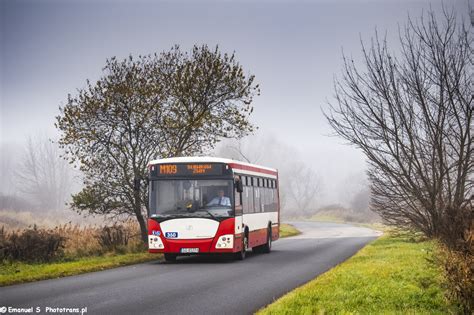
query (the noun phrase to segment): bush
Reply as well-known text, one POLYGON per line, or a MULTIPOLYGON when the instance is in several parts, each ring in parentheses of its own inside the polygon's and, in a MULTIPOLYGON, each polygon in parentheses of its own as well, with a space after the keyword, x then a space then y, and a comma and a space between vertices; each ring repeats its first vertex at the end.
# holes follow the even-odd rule
POLYGON ((131 234, 129 230, 125 226, 115 224, 111 226, 105 226, 97 232, 97 239, 100 245, 104 250, 108 251, 125 252, 130 240, 131 234))
POLYGON ((59 232, 62 236, 66 237, 65 252, 65 257, 68 259, 74 259, 82 257, 98 256, 104 253, 104 251, 98 242, 96 237, 98 228, 94 226, 86 226, 82 227, 78 225, 64 224, 57 227, 59 232))
POLYGON ((35 226, 21 230, 11 231, 7 231, 5 227, 0 227, 0 262, 7 260, 14 260, 28 262, 48 262, 60 259, 65 260, 74 260, 82 257, 99 256, 110 252, 121 253, 131 253, 144 252, 147 248, 141 239, 139 226, 134 221, 126 221, 121 224, 100 227, 94 226, 84 226, 74 225, 70 223, 56 226, 54 229, 39 228, 35 226))
POLYGON ((22 231, 5 232, 3 226, 0 232, 0 260, 15 260, 27 262, 48 262, 56 260, 63 257, 66 238, 61 235, 57 230, 51 229, 38 229, 35 224, 33 228, 29 228, 22 231))
POLYGON ((474 256, 472 253, 464 252, 459 252, 451 250, 442 245, 440 258, 441 257, 446 280, 448 299, 459 305, 460 309, 466 314, 474 314, 474 256))

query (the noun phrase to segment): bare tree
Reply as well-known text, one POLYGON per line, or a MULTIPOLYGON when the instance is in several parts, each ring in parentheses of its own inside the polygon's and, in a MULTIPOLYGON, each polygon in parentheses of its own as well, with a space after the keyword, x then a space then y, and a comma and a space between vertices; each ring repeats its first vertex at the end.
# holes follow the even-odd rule
POLYGON ((0 146, 1 155, 0 153, 0 192, 6 195, 11 195, 15 194, 13 178, 17 158, 21 150, 21 146, 16 145, 11 145, 2 143, 0 146))
POLYGON ((285 185, 285 190, 288 200, 286 202, 288 206, 292 207, 296 214, 304 215, 308 215, 315 210, 317 198, 321 190, 321 182, 319 177, 315 171, 310 167, 299 161, 292 162, 291 170, 283 174, 283 182, 285 185))
MULTIPOLYGON (((268 154, 267 150, 268 138, 254 135, 248 137, 239 139, 225 139, 216 150, 216 156, 224 157, 236 160, 240 160, 249 163, 257 164, 262 163, 272 162, 264 158, 268 154)), ((269 143, 272 143, 271 139, 269 143)))
POLYGON ((65 160, 61 158, 61 152, 57 144, 54 143, 42 134, 35 137, 28 137, 24 151, 18 167, 15 172, 16 182, 19 191, 26 195, 40 210, 59 210, 64 208, 66 200, 71 191, 73 180, 73 173, 72 168, 65 160))
POLYGON ((344 56, 343 76, 335 81, 336 104, 330 104, 330 111, 325 115, 337 134, 362 150, 368 159, 372 196, 371 205, 388 223, 404 227, 410 227, 423 232, 430 237, 438 237, 451 247, 466 246, 473 213, 468 201, 473 192, 473 147, 471 130, 472 126, 473 106, 472 102, 473 56, 472 38, 464 24, 459 25, 453 12, 444 11, 443 22, 438 23, 432 11, 417 22, 410 19, 400 34, 401 52, 397 55, 391 53, 385 39, 376 35, 369 47, 362 44, 365 70, 355 67, 354 61, 344 56))
POLYGON ((363 187, 363 188, 353 195, 350 204, 350 208, 353 213, 360 214, 366 213, 369 209, 370 199, 370 192, 369 187, 363 187))
POLYGON ((296 149, 283 143, 274 137, 260 134, 256 136, 251 136, 243 139, 227 141, 216 151, 218 156, 242 160, 249 163, 261 164, 275 168, 279 170, 280 193, 280 205, 284 215, 308 215, 310 211, 316 208, 317 197, 321 194, 321 180, 317 173, 300 159, 296 149))

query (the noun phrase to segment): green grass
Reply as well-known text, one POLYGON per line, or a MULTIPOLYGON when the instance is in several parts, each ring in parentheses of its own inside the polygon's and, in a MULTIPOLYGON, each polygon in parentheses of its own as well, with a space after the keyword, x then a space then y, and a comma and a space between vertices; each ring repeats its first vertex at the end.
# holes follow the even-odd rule
POLYGON ((280 226, 280 238, 283 238, 298 235, 302 233, 293 226, 289 224, 285 224, 281 223, 280 226))
POLYGON ((19 283, 55 278, 74 275, 128 265, 159 259, 161 255, 152 254, 146 253, 132 253, 116 255, 101 256, 82 258, 73 261, 49 263, 45 264, 33 264, 18 262, 0 263, 0 286, 4 286, 19 283))
POLYGON ((258 312, 259 315, 266 314, 391 314, 395 313, 428 314, 443 314, 454 312, 453 308, 449 306, 444 297, 442 271, 432 260, 436 246, 434 242, 410 242, 408 238, 401 236, 395 236, 388 234, 368 245, 348 260, 308 283, 294 290, 258 312))

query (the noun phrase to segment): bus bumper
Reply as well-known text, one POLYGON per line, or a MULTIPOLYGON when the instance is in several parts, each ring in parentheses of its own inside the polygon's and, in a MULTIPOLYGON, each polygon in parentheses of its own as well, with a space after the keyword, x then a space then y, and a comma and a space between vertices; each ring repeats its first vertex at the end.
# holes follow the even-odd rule
POLYGON ((221 222, 215 236, 212 238, 200 239, 169 239, 164 236, 161 230, 160 225, 157 221, 150 219, 148 221, 149 234, 148 239, 148 247, 150 253, 158 253, 189 254, 222 253, 231 253, 240 251, 241 247, 241 242, 240 235, 234 235, 234 230, 235 218, 230 218, 221 222), (229 235, 233 240, 223 242, 222 237, 228 239, 229 235), (222 243, 227 243, 230 248, 222 248, 222 243))

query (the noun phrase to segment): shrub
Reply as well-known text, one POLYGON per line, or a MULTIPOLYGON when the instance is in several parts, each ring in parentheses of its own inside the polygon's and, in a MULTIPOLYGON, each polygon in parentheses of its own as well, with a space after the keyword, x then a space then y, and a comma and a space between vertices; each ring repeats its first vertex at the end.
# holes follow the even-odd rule
POLYGON ((78 225, 64 224, 57 227, 60 234, 66 238, 65 251, 65 258, 72 259, 81 257, 96 256, 100 255, 104 253, 103 249, 98 242, 96 237, 98 228, 94 226, 86 226, 82 227, 78 225))
POLYGON ((466 314, 474 314, 474 254, 467 252, 460 252, 451 250, 442 245, 440 258, 441 256, 446 282, 448 299, 459 305, 462 311, 466 314))
POLYGON ((113 251, 124 252, 128 245, 131 235, 130 231, 123 225, 115 224, 111 226, 105 226, 97 232, 97 238, 98 242, 103 249, 107 251, 113 251))
POLYGON ((21 231, 5 232, 3 226, 0 232, 0 260, 15 260, 27 262, 48 262, 56 260, 63 257, 66 238, 61 235, 54 229, 39 229, 35 224, 32 228, 28 228, 21 231))
POLYGON ((54 229, 38 228, 37 226, 20 230, 8 230, 4 227, 0 227, 0 261, 13 260, 28 262, 48 262, 60 259, 73 260, 82 257, 99 256, 108 252, 123 253, 130 253, 143 252, 147 249, 140 236, 140 230, 137 223, 130 221, 126 221, 121 224, 116 223, 110 226, 96 227, 98 226, 84 226, 74 225, 70 223, 56 226, 54 229))

